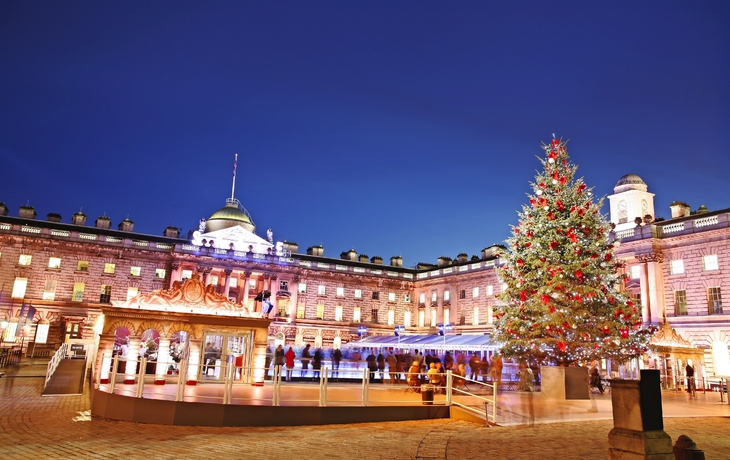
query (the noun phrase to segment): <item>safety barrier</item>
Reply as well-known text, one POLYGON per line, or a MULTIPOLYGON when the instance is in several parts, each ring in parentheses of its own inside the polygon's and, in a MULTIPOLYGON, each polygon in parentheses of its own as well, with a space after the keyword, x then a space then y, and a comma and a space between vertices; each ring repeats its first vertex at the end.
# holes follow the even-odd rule
POLYGON ((64 343, 56 352, 49 362, 47 366, 47 370, 44 385, 44 390, 54 373, 57 367, 61 360, 65 359, 68 349, 68 343, 64 343))

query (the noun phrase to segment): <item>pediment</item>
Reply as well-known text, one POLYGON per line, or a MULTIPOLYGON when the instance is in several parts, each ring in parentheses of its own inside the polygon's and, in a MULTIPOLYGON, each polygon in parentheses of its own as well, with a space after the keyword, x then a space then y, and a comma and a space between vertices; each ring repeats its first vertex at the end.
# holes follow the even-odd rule
POLYGON ((192 244, 199 246, 203 246, 205 241, 207 245, 212 241, 215 248, 219 249, 240 251, 247 252, 251 249, 254 253, 267 253, 268 249, 273 248, 273 244, 240 226, 234 226, 206 233, 202 233, 198 231, 194 232, 193 237, 192 244))

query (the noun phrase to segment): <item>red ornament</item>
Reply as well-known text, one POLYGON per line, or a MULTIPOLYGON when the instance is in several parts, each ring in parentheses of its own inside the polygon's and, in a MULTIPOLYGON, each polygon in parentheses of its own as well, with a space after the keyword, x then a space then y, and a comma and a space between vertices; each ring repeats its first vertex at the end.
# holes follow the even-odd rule
POLYGON ((567 346, 566 342, 559 341, 561 342, 558 342, 559 349, 561 352, 565 352, 567 348, 567 346))
POLYGON ((576 190, 578 194, 582 193, 587 187, 586 184, 582 183, 578 185, 577 190, 576 190))
POLYGON ((516 262, 517 265, 521 267, 522 266, 524 265, 524 261, 521 259, 517 259, 516 262))
POLYGON ((629 332, 627 328, 622 328, 620 331, 621 337, 625 339, 627 339, 629 336, 629 332))
POLYGON ((547 294, 542 294, 541 296, 541 300, 543 304, 548 304, 550 301, 550 296, 546 295, 547 294))
POLYGON ((522 302, 526 301, 526 293, 525 291, 521 291, 520 294, 520 299, 522 302))
POLYGON ((602 331, 604 334, 608 335, 610 332, 610 328, 607 326, 603 326, 602 331))
POLYGON ((554 250, 558 247, 558 243, 556 241, 552 241, 549 245, 549 247, 552 249, 550 250, 554 250))
POLYGON ((555 215, 551 212, 550 211, 547 215, 547 216, 549 220, 553 220, 555 219, 555 215))

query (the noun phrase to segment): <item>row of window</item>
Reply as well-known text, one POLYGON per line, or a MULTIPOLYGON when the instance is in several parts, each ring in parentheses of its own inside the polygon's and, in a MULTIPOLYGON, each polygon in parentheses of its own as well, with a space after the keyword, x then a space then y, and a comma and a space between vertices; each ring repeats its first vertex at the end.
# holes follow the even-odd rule
MULTIPOLYGON (((18 261, 18 266, 30 266, 32 261, 32 255, 26 254, 20 254, 18 261)), ((62 260, 60 257, 49 257, 48 268, 51 269, 60 269, 62 260)), ((80 271, 87 272, 89 267, 89 261, 83 260, 78 260, 77 262, 76 271, 80 271)), ((116 263, 105 263, 104 266, 103 273, 108 274, 116 274, 116 263)), ((131 276, 140 277, 142 272, 142 267, 138 266, 131 266, 130 273, 131 276)), ((160 279, 164 279, 166 274, 166 270, 162 268, 155 268, 155 278, 160 279)))
MULTIPOLYGON (((24 298, 27 289, 28 279, 23 277, 17 277, 14 282, 11 297, 19 299, 24 298)), ((55 300, 57 284, 57 280, 46 280, 42 297, 43 300, 55 300)), ((84 297, 86 285, 82 282, 76 282, 73 286, 71 301, 76 302, 82 302, 84 297)), ((110 303, 111 299, 112 289, 112 285, 102 285, 99 303, 110 303)), ((138 292, 138 287, 127 287, 127 300, 137 296, 138 292)))
MULTIPOLYGON (((703 271, 712 271, 719 270, 718 256, 715 254, 711 254, 702 257, 703 267, 703 271)), ((685 274, 684 260, 682 259, 676 259, 669 262, 670 275, 685 274)), ((634 265, 630 267, 630 279, 640 279, 641 269, 641 265, 634 265)))
MULTIPOLYGON (((321 284, 317 286, 317 295, 322 296, 327 295, 327 286, 321 284)), ((341 286, 335 287, 335 293, 336 297, 345 297, 345 288, 341 286)), ((363 289, 355 288, 353 292, 353 298, 358 299, 363 299, 363 289)), ((298 293, 302 294, 307 292, 307 283, 298 283, 298 293)), ((397 294, 394 292, 388 292, 388 302, 397 302, 397 294)), ((371 294, 371 298, 374 300, 380 300, 380 292, 374 290, 371 294)), ((411 294, 406 293, 403 300, 407 303, 411 303, 411 294)), ((286 283, 286 281, 282 281, 282 283, 286 283)), ((282 290, 286 290, 283 287, 282 290)))
MULTIPOLYGON (((707 289, 706 294, 708 315, 719 314, 723 313, 721 293, 721 287, 712 287, 707 289)), ((675 316, 679 316, 688 315, 687 304, 687 295, 686 290, 676 290, 674 293, 674 298, 675 316)))
MULTIPOLYGON (((487 297, 494 295, 494 290, 492 285, 486 285, 484 292, 487 297)), ((472 287, 472 299, 479 298, 480 294, 480 287, 472 287)), ((450 302, 450 290, 443 290, 443 302, 450 302)), ((438 294, 435 290, 431 292, 431 303, 436 303, 438 300, 438 294)), ((426 293, 420 293, 419 300, 419 304, 425 304, 426 300, 426 293)), ((459 299, 466 299, 467 290, 463 289, 459 291, 459 299)), ((507 288, 503 285, 502 290, 507 288)))
MULTIPOLYGON (((355 306, 353 309, 351 322, 356 323, 362 322, 362 316, 361 307, 355 306)), ((417 319, 417 327, 426 327, 426 313, 425 309, 419 309, 417 319)), ((344 321, 344 307, 340 305, 335 306, 334 321, 344 321)), ((320 320, 325 320, 325 305, 319 304, 316 306, 315 319, 320 320)), ((299 303, 297 307, 296 316, 297 319, 306 319, 306 307, 304 303, 299 303)), ((437 309, 432 307, 431 311, 429 327, 437 327, 437 309)), ((473 307, 472 312, 472 325, 478 325, 480 316, 479 313, 479 307, 473 307)), ((379 323, 379 309, 371 309, 370 323, 379 323)), ((387 325, 395 325, 395 310, 388 310, 387 315, 387 325)), ((411 311, 405 310, 403 318, 403 324, 410 327, 411 325, 411 311)), ((286 316, 286 300, 281 300, 278 307, 279 316, 286 316)), ((450 309, 443 309, 443 323, 448 324, 451 322, 450 309)), ((463 316, 459 318, 459 322, 462 326, 466 324, 466 317, 463 316)), ((488 311, 488 321, 491 322, 491 316, 488 311)))

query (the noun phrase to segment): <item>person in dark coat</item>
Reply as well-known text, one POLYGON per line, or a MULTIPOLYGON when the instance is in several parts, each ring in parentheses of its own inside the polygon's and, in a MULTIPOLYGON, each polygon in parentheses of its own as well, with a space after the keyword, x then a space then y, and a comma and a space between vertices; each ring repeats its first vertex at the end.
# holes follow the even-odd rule
POLYGON ((312 360, 313 370, 313 379, 318 379, 320 376, 320 371, 322 363, 322 354, 321 349, 318 348, 315 352, 313 356, 313 362, 312 360))
POLYGON ((367 365, 370 375, 370 381, 374 381, 375 379, 375 372, 377 371, 378 367, 376 358, 372 351, 371 351, 367 357, 366 360, 367 365))

